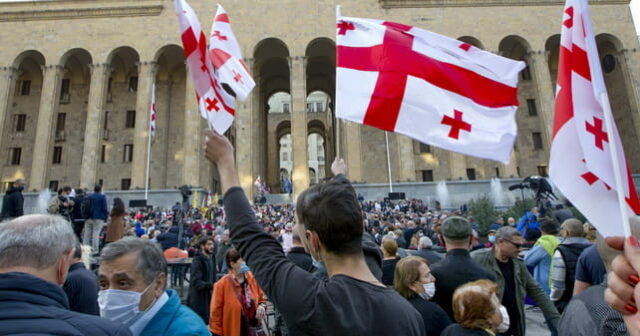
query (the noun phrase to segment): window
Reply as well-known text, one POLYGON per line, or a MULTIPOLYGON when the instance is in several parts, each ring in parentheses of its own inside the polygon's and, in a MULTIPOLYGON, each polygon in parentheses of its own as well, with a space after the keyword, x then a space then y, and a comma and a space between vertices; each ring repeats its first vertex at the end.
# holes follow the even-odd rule
POLYGON ((125 144, 124 147, 123 158, 123 162, 127 163, 128 162, 132 162, 133 150, 133 144, 125 144))
POLYGON ((524 80, 531 80, 531 74, 529 65, 525 61, 526 66, 521 72, 521 79, 524 80))
POLYGON ((101 148, 101 152, 100 161, 101 163, 105 163, 106 159, 106 145, 102 145, 101 148))
POLYGON ((616 61, 615 57, 610 54, 608 54, 603 57, 602 62, 602 67, 605 73, 608 74, 610 73, 615 69, 616 61))
POLYGON ((56 128, 56 132, 60 132, 65 130, 66 118, 66 113, 58 113, 57 118, 56 128))
POLYGON ((128 110, 126 113, 126 123, 125 127, 128 128, 135 128, 136 116, 136 111, 134 110, 128 110))
POLYGON ((532 132, 532 134, 533 146, 534 150, 539 150, 543 149, 541 133, 539 132, 532 132))
POLYGON ((516 170, 518 177, 521 176, 520 167, 518 166, 517 165, 516 170))
POLYGON ((314 104, 312 103, 307 103, 307 112, 317 112, 314 109, 314 104))
POLYGON ((70 99, 70 79, 63 79, 61 84, 60 95, 60 102, 63 103, 69 103, 70 99))
POLYGON ((538 116, 536 106, 535 99, 528 99, 526 100, 529 114, 529 116, 538 116))
POLYGON ((20 87, 20 95, 25 96, 29 95, 30 93, 31 80, 23 80, 20 87))
POLYGON ((55 146, 53 152, 52 163, 55 164, 60 164, 62 160, 62 146, 55 146))
POLYGON ((545 165, 539 165, 538 167, 537 165, 538 174, 539 176, 546 177, 548 176, 548 167, 545 165))
POLYGON ((51 180, 50 182, 49 180, 49 190, 53 192, 57 192, 59 187, 59 181, 55 180, 51 180))
POLYGON ((290 104, 288 103, 283 103, 283 113, 290 113, 290 104))
POLYGON ((316 102, 316 112, 324 112, 323 105, 323 103, 321 102, 316 102))
POLYGON ((433 170, 422 170, 422 181, 425 182, 430 182, 434 181, 433 174, 433 170))
POLYGON ((136 92, 138 87, 138 78, 137 76, 133 76, 129 78, 129 84, 128 88, 129 92, 136 92))
POLYGON ((425 143, 420 143, 420 153, 431 153, 431 149, 430 145, 424 144, 425 143))
POLYGON ((500 172, 499 167, 495 167, 495 176, 498 178, 500 178, 500 172))
POLYGON ((131 186, 131 180, 130 178, 126 178, 121 180, 121 190, 129 190, 131 186))
POLYGON ((107 92, 111 93, 110 92, 112 91, 112 87, 113 77, 109 77, 107 87, 107 92))
POLYGON ((470 168, 466 170, 467 174, 468 181, 469 180, 476 180, 476 173, 475 169, 471 168, 470 168))
POLYGON ((26 127, 26 114, 15 114, 14 117, 14 128, 15 132, 24 132, 26 127))
POLYGON ((20 165, 21 157, 21 148, 17 147, 13 147, 15 148, 9 148, 9 152, 8 165, 20 165))
POLYGON ((288 161, 288 153, 286 152, 283 153, 283 159, 281 160, 285 161, 288 161))

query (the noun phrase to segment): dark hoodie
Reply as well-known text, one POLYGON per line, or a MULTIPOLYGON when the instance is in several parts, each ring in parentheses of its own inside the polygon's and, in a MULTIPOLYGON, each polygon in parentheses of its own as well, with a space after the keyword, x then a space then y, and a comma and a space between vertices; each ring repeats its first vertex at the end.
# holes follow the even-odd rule
MULTIPOLYGON (((372 273, 378 281, 382 282, 382 262, 383 256, 381 251, 378 245, 376 244, 372 235, 365 231, 362 237, 362 244, 363 252, 367 265, 372 273)), ((322 279, 328 280, 328 275, 326 269, 323 264, 319 264, 314 274, 322 279)))
POLYGON ((16 188, 12 185, 7 191, 4 197, 3 201, 2 210, 0 214, 0 220, 9 219, 22 216, 24 214, 23 209, 24 199, 22 193, 22 189, 16 188))
POLYGON ((172 247, 178 247, 178 245, 179 227, 175 225, 169 229, 169 231, 161 234, 157 237, 157 241, 161 244, 163 251, 168 249, 172 247))

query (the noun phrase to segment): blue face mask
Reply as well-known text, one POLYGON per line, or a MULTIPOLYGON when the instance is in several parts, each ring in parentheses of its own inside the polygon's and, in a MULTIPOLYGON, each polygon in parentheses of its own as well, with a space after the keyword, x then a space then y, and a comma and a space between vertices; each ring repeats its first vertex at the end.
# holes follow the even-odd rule
POLYGON ((240 271, 239 269, 240 274, 244 274, 250 271, 250 270, 246 263, 243 262, 240 267, 240 271))
POLYGON ((488 238, 489 242, 494 243, 495 243, 496 239, 496 236, 489 236, 488 238))

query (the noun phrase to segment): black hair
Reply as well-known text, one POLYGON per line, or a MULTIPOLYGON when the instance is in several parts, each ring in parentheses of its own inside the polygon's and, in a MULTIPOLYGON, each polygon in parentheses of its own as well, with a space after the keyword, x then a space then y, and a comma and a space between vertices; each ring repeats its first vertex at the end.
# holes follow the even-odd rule
POLYGON ((100 184, 96 184, 94 187, 94 192, 99 193, 102 191, 102 186, 100 184))
POLYGON ((545 217, 540 220, 540 230, 546 234, 553 235, 557 235, 559 231, 559 225, 555 219, 547 217, 545 217))

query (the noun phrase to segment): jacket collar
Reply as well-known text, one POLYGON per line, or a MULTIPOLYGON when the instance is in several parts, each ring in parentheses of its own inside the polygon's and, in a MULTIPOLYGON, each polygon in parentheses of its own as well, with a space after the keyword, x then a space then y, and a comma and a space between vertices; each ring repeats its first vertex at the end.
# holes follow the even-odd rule
POLYGON ((61 287, 55 284, 27 273, 14 272, 0 274, 0 301, 19 301, 28 302, 36 305, 49 306, 53 306, 69 310, 69 305, 67 297, 61 287))
POLYGON ((69 268, 69 272, 79 269, 86 269, 86 268, 83 262, 78 262, 74 264, 72 264, 69 268))
POLYGON ((447 256, 462 256, 469 257, 470 255, 469 251, 465 249, 454 249, 447 251, 447 256))
POLYGON ((173 321, 181 305, 181 303, 177 293, 175 290, 170 289, 166 291, 168 299, 147 325, 140 335, 163 335, 173 321))

